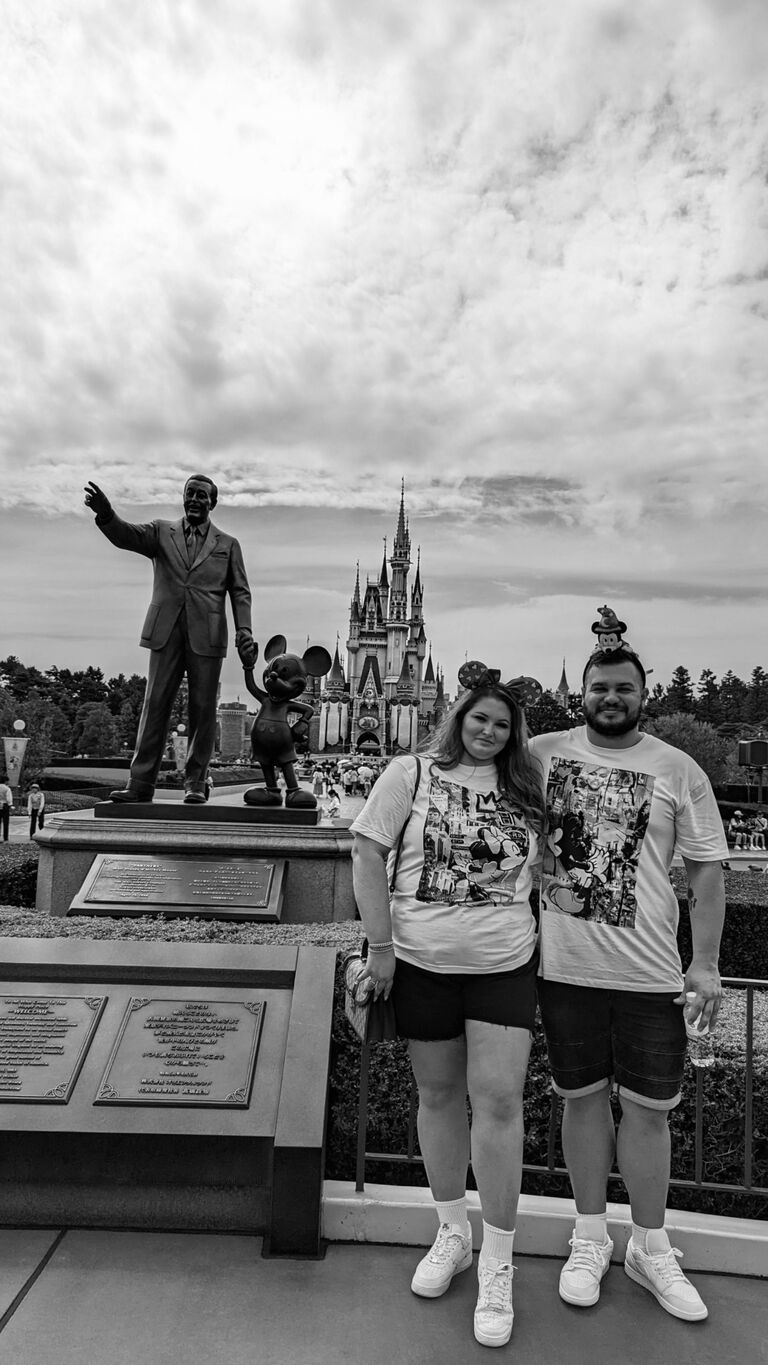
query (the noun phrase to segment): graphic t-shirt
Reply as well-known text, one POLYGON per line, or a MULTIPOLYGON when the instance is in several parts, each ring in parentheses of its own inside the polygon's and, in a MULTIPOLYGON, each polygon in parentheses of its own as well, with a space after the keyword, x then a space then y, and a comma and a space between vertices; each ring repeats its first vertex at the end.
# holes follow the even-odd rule
MULTIPOLYGON (((350 829, 392 850, 411 811, 403 842, 391 904, 393 941, 398 958, 431 971, 473 973, 513 970, 529 960, 535 947, 536 929, 530 906, 532 871, 539 850, 536 834, 498 791, 495 764, 460 765, 444 773, 427 757, 421 758, 421 777, 415 803, 416 761, 411 756, 394 759, 378 779, 365 806, 350 829)), ((388 860, 387 874, 391 881, 394 852, 388 860)))
POLYGON ((536 737, 529 744, 543 768, 549 829, 542 858, 541 919, 541 972, 546 978, 587 986, 643 991, 681 991, 683 980, 676 938, 679 906, 668 875, 674 853, 699 862, 719 861, 729 856, 721 819, 708 777, 687 754, 645 733, 635 745, 626 749, 601 748, 590 743, 585 727, 536 737))

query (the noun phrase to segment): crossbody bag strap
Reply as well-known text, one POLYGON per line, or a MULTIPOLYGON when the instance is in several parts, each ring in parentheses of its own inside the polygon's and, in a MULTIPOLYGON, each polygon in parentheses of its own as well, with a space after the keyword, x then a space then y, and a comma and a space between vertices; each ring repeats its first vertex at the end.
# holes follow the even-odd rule
POLYGON ((419 788, 421 777, 422 767, 420 757, 415 754, 416 769, 415 784, 412 799, 411 809, 401 829, 395 848, 395 857, 390 880, 389 889, 390 895, 394 892, 399 864, 405 833, 413 812, 413 808, 419 788))

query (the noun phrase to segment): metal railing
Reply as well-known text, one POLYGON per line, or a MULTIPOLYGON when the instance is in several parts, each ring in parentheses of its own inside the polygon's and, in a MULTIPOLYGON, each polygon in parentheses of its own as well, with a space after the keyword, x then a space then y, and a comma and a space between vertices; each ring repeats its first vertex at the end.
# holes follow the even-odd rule
MULTIPOLYGON (((768 980, 742 978, 723 978, 724 990, 745 992, 744 1025, 744 1065, 743 1180, 739 1183, 704 1179, 705 1158, 704 1105, 708 1074, 705 1068, 696 1068, 694 1124, 694 1179, 672 1177, 669 1184, 676 1188, 768 1197, 768 1185, 754 1185, 753 1178, 755 1140, 768 1143, 768 1112, 765 1117, 766 1133, 756 1133, 754 1121, 755 1039, 755 993, 768 996, 768 980)), ((360 1074, 356 1161, 356 1190, 364 1191, 366 1165, 373 1162, 387 1162, 413 1168, 425 1164, 417 1151, 416 1121, 419 1100, 414 1080, 411 1084, 405 1153, 367 1150, 367 1125, 371 1046, 362 1047, 360 1074)), ((553 1092, 551 1101, 546 1165, 524 1163, 522 1172, 561 1181, 567 1175, 566 1166, 555 1163, 561 1103, 553 1092)), ((610 1179, 620 1179, 618 1171, 614 1169, 610 1179)), ((768 1035, 768 1017, 764 1027, 768 1035)))

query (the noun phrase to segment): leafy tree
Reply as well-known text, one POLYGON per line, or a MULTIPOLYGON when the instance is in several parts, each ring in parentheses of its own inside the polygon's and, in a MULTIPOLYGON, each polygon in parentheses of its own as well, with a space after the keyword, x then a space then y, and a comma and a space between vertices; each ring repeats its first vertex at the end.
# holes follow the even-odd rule
POLYGON ((526 719, 528 730, 531 735, 554 732, 572 728, 576 723, 550 693, 545 692, 535 705, 526 708, 526 719))
POLYGON ((713 785, 719 784, 723 779, 732 744, 718 733, 714 727, 698 720, 684 711, 660 717, 647 723, 645 730, 691 756, 706 773, 713 785))
POLYGON ((665 706, 666 690, 662 683, 656 683, 651 690, 645 705, 644 712, 646 718, 650 721, 665 713, 665 706))
POLYGON ((768 675, 762 667, 756 666, 752 672, 748 688, 744 717, 747 722, 753 725, 760 725, 768 715, 768 675))
POLYGON ((34 666, 26 667, 16 656, 10 655, 7 659, 0 661, 0 684, 16 701, 21 702, 25 701, 30 691, 35 690, 39 695, 43 695, 45 690, 45 682, 44 675, 34 666))
POLYGON ((138 674, 133 674, 128 678, 122 673, 110 679, 107 684, 108 692, 107 701, 113 715, 119 716, 126 704, 130 705, 137 718, 140 714, 146 690, 146 678, 138 674))
POLYGON ((697 697, 695 707, 695 715, 701 721, 716 726, 722 720, 719 688, 715 674, 709 669, 703 669, 697 687, 697 697))
POLYGON ((664 707, 664 713, 670 715, 682 712, 693 714, 695 710, 695 701, 691 679, 687 669, 681 665, 674 670, 671 682, 666 692, 664 707))
POLYGON ((118 733, 114 720, 106 702, 87 702, 78 708, 74 729, 73 742, 77 752, 90 755, 101 756, 115 753, 119 747, 118 733))
POLYGON ((0 730, 3 735, 14 735, 13 723, 17 720, 25 721, 25 729, 20 733, 28 739, 22 770, 22 786, 26 788, 30 782, 39 778, 50 759, 53 722, 53 712, 50 704, 33 691, 29 691, 25 699, 20 702, 10 695, 0 692, 0 730))
POLYGON ((747 684, 730 670, 722 678, 720 686, 720 699, 722 723, 730 723, 743 724, 748 692, 747 684))

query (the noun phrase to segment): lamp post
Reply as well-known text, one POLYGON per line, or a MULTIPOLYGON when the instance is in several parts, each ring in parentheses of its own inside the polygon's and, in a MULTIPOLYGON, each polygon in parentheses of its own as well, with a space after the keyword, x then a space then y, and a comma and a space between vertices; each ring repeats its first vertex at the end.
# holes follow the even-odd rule
POLYGON ((21 770, 29 737, 22 734, 26 727, 24 720, 18 719, 13 722, 13 735, 3 737, 6 770, 8 783, 12 790, 15 805, 17 790, 20 782, 21 770))

